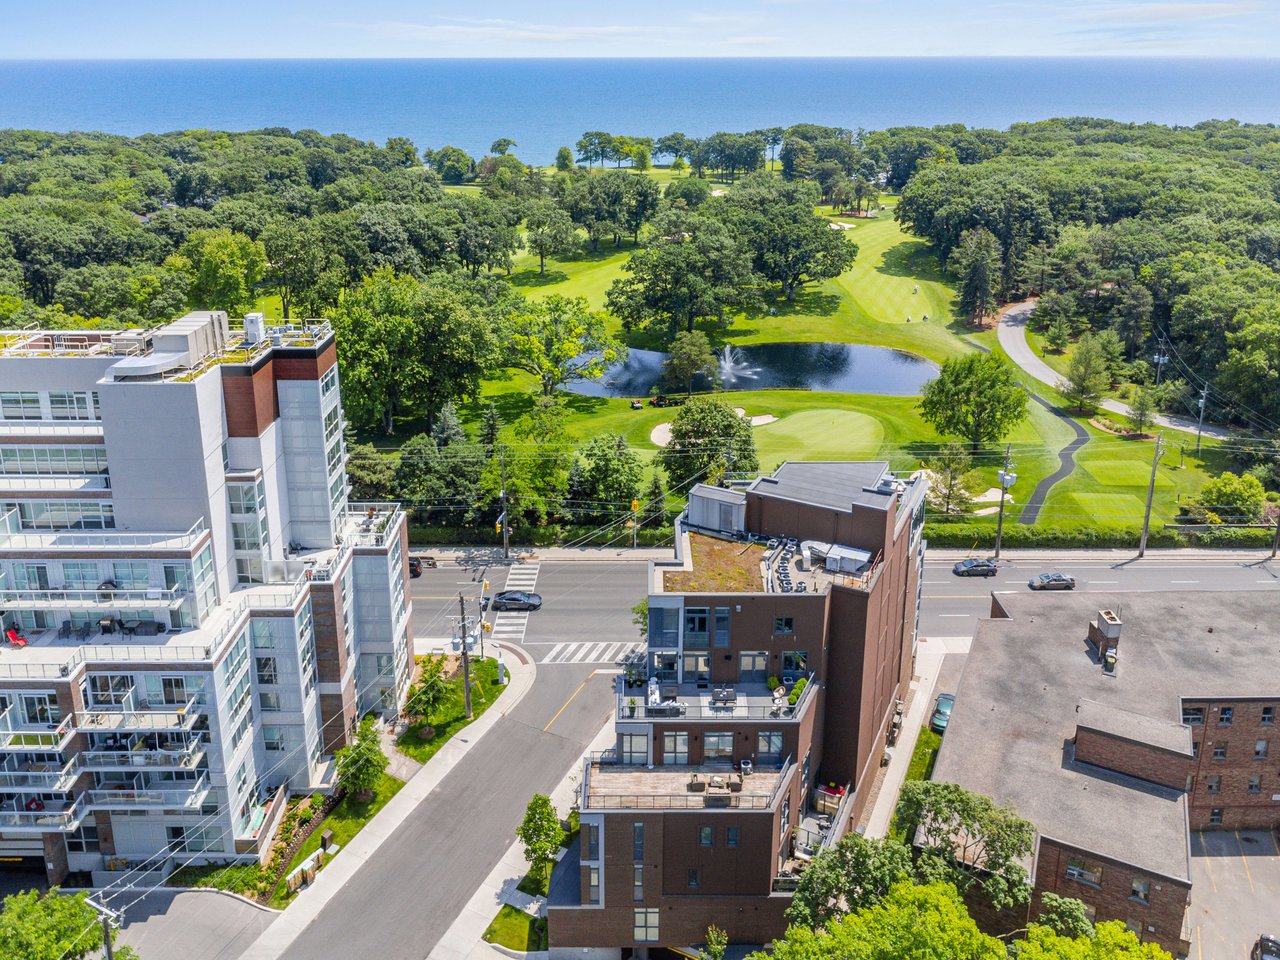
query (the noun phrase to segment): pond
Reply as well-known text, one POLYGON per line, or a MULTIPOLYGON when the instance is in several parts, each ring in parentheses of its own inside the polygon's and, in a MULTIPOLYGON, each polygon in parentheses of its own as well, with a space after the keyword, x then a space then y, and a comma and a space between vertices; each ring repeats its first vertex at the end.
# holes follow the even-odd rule
MULTIPOLYGON (((773 343, 739 347, 727 346, 718 355, 718 382, 724 390, 794 389, 896 396, 917 396, 926 382, 937 375, 938 367, 918 355, 885 347, 839 343, 820 342, 814 343, 773 343)), ((610 368, 600 380, 575 383, 567 388, 572 393, 602 397, 647 397, 656 384, 672 392, 684 392, 674 385, 662 384, 665 352, 631 349, 625 362, 610 368)), ((707 391, 714 386, 707 378, 696 378, 693 385, 695 391, 707 391)))

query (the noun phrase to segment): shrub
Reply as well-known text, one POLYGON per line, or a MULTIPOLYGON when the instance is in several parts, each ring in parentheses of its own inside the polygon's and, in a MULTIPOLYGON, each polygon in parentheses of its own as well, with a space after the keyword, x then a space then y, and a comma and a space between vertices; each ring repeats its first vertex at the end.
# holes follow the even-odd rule
POLYGON ((788 695, 788 700, 791 705, 795 705, 798 701, 806 688, 808 682, 806 678, 801 678, 795 684, 788 695))
POLYGON ((776 689, 780 684, 780 679, 776 676, 769 676, 767 679, 767 685, 769 690, 772 691, 776 689))

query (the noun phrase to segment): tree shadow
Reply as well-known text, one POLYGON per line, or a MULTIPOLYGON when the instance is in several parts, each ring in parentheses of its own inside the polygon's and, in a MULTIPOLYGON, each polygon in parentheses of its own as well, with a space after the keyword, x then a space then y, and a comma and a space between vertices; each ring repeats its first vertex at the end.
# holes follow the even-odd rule
POLYGON ((885 275, 937 282, 943 282, 949 279, 931 246, 923 240, 906 240, 886 250, 876 271, 885 275))
POLYGON ((607 398, 564 392, 560 392, 559 396, 567 410, 575 414, 594 414, 607 406, 609 402, 607 398))
POLYGON ((828 293, 816 288, 803 288, 796 293, 794 300, 790 301, 780 296, 767 302, 763 310, 752 312, 751 317, 811 315, 827 317, 834 315, 838 311, 842 298, 838 294, 828 293))
POLYGON ((507 281, 512 285, 518 287, 541 287, 560 283, 569 279, 565 272, 557 270, 549 270, 544 273, 540 273, 534 269, 528 269, 513 274, 507 281))

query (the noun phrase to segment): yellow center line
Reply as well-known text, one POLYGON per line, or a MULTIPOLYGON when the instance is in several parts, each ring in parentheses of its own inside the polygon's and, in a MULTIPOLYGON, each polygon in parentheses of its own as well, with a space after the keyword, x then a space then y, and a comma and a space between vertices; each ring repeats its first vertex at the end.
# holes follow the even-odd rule
POLYGON ((1235 834, 1238 846, 1241 851, 1240 857, 1244 868, 1245 874, 1250 886, 1251 893, 1256 893, 1252 880, 1251 873, 1248 868, 1247 857, 1244 853, 1241 839, 1238 830, 1235 834))
POLYGON ((1198 960, 1203 960, 1202 941, 1200 926, 1197 923, 1195 933, 1198 960))
POLYGON ((598 671, 593 670, 582 682, 559 709, 543 729, 543 732, 547 732, 550 728, 578 694, 585 686, 587 682, 595 676, 598 671))

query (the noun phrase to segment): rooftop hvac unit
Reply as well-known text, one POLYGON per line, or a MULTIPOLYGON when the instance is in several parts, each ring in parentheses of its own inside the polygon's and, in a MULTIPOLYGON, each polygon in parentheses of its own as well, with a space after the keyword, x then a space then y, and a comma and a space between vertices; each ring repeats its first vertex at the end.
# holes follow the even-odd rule
POLYGON ((264 315, 261 313, 250 313, 245 315, 244 320, 244 341, 251 344, 259 342, 263 339, 265 331, 264 315))

